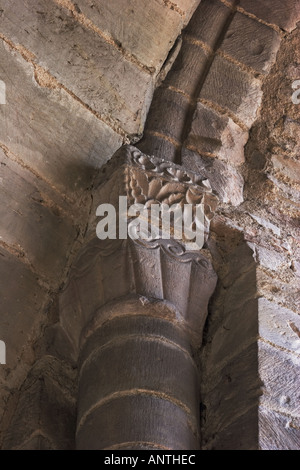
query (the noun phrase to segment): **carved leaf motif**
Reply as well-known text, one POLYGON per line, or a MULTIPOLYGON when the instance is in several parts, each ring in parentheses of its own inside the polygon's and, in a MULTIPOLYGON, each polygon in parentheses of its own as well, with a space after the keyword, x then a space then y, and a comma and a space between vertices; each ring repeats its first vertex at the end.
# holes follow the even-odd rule
POLYGON ((141 191, 141 194, 143 194, 147 200, 149 191, 149 186, 148 179, 146 173, 139 172, 138 175, 134 176, 136 177, 137 184, 139 187, 141 191))
POLYGON ((161 189, 163 185, 163 181, 161 179, 157 178, 153 178, 150 182, 149 185, 149 189, 148 196, 150 199, 155 198, 161 189))
POLYGON ((203 198, 203 193, 199 193, 201 192, 197 191, 197 188, 189 187, 186 193, 186 200, 188 204, 199 204, 202 202, 203 198))
POLYGON ((166 199, 173 194, 177 194, 180 193, 184 198, 184 194, 186 189, 184 185, 176 182, 177 183, 171 183, 167 182, 161 189, 157 195, 156 198, 161 201, 168 202, 164 200, 166 199))

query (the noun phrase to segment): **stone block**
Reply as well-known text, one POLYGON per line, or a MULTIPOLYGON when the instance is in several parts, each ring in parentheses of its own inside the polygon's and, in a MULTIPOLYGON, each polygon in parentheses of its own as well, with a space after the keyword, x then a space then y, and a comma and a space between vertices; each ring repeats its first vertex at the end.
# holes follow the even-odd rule
POLYGON ((223 203, 230 203, 235 206, 237 206, 243 202, 243 190, 244 182, 242 177, 235 167, 229 164, 226 164, 218 159, 211 157, 206 157, 185 148, 182 150, 182 165, 187 168, 209 179, 212 189, 218 196, 223 203))
POLYGON ((217 433, 215 437, 212 441, 205 444, 205 449, 212 450, 258 450, 258 416, 257 407, 251 408, 221 431, 217 433))
POLYGON ((20 399, 4 441, 4 449, 24 448, 34 450, 39 450, 32 446, 36 445, 59 450, 74 450, 75 420, 75 401, 74 396, 75 388, 74 384, 75 378, 74 372, 69 366, 49 356, 46 356, 34 365, 21 389, 20 399))
POLYGON ((241 351, 234 359, 229 361, 223 368, 219 369, 217 363, 213 363, 212 368, 208 369, 203 377, 203 381, 201 398, 205 408, 204 436, 210 436, 217 435, 220 442, 226 436, 227 441, 223 442, 223 446, 228 446, 240 448, 243 442, 248 444, 245 426, 244 431, 239 437, 235 432, 235 439, 227 439, 230 435, 228 431, 231 427, 236 428, 243 420, 242 418, 250 409, 254 420, 250 419, 247 424, 244 419, 243 426, 248 425, 249 435, 253 438, 257 432, 258 407, 260 391, 260 382, 258 374, 257 345, 254 343, 247 348, 241 351), (238 445, 239 439, 236 442, 236 438, 242 439, 238 445))
POLYGON ((80 24, 67 9, 53 2, 45 2, 41 0, 34 0, 29 3, 20 3, 17 8, 8 0, 1 0, 1 7, 3 11, 1 18, 2 27, 0 32, 15 44, 20 44, 34 55, 34 61, 39 65, 47 69, 54 78, 83 102, 101 115, 109 118, 118 123, 129 134, 141 133, 146 113, 151 100, 153 79, 150 74, 125 58, 120 50, 107 41, 95 31, 80 24))
POLYGON ((77 429, 77 450, 101 450, 127 442, 131 442, 131 450, 136 449, 142 443, 152 446, 158 444, 169 449, 186 450, 199 448, 198 440, 191 429, 188 417, 183 409, 164 399, 145 394, 129 395, 131 394, 104 403, 88 415, 83 425, 77 429))
MULTIPOLYGON (((1 314, 0 337, 6 344, 6 366, 1 365, 0 372, 1 376, 6 378, 6 373, 14 369, 22 356, 26 345, 35 337, 34 331, 39 332, 40 326, 44 320, 44 312, 45 306, 48 300, 48 293, 38 284, 36 275, 16 256, 0 247, 0 273, 1 281, 0 286, 1 314)), ((26 368, 26 360, 22 367, 26 368)))
POLYGON ((148 155, 152 155, 157 156, 167 161, 175 162, 177 158, 178 150, 177 146, 173 143, 158 135, 154 135, 147 133, 145 133, 144 137, 140 140, 136 146, 144 153, 148 155))
POLYGON ((162 394, 173 398, 184 405, 196 419, 198 415, 198 388, 196 367, 191 356, 183 352, 179 347, 153 335, 146 336, 142 329, 136 336, 132 338, 132 333, 115 337, 113 341, 107 343, 101 347, 96 347, 82 367, 80 374, 79 396, 80 406, 78 410, 78 420, 80 420, 83 414, 92 409, 105 398, 131 390, 147 390, 151 393, 162 394), (173 374, 176 370, 176 380, 173 374))
POLYGON ((244 163, 244 147, 248 139, 248 133, 242 129, 227 116, 219 114, 201 103, 197 103, 197 107, 194 114, 190 132, 186 142, 187 146, 195 147, 199 153, 210 153, 225 161, 234 165, 238 165, 244 163))
POLYGON ((158 88, 155 93, 147 119, 145 130, 146 131, 156 132, 174 140, 180 142, 183 134, 186 118, 190 108, 190 104, 188 98, 170 89, 158 88))
POLYGON ((215 364, 219 366, 230 358, 239 353, 240 350, 251 343, 255 342, 258 334, 258 311, 257 300, 253 299, 248 301, 238 309, 233 308, 220 322, 219 328, 212 335, 210 356, 207 360, 207 366, 213 369, 215 364))
POLYGON ((167 2, 160 1, 150 2, 147 0, 140 0, 137 2, 133 0, 116 0, 109 2, 102 0, 95 1, 89 0, 77 0, 76 4, 79 9, 96 27, 119 43, 124 50, 135 57, 146 66, 159 71, 182 27, 185 14, 189 16, 191 11, 195 8, 196 1, 194 0, 173 2, 173 4, 182 10, 182 15, 174 8, 168 6, 167 2))
POLYGON ((179 53, 172 67, 163 84, 172 86, 190 96, 195 97, 197 96, 199 87, 208 62, 207 54, 199 45, 190 43, 184 39, 179 53))
POLYGON ((200 99, 206 100, 219 106, 226 111, 227 110, 246 126, 250 128, 257 117, 257 112, 261 102, 262 97, 261 84, 259 80, 252 77, 247 73, 240 69, 234 64, 219 56, 216 56, 213 62, 199 96, 200 99))
POLYGON ((0 58, 3 75, 11 78, 7 82, 7 96, 6 105, 0 106, 0 142, 6 146, 28 167, 43 177, 49 184, 74 201, 78 201, 83 191, 91 186, 94 177, 95 171, 105 163, 122 143, 122 139, 119 135, 80 104, 62 89, 52 89, 40 87, 34 79, 34 69, 18 54, 13 53, 0 42, 0 58))
POLYGON ((186 32, 196 39, 201 41, 214 50, 219 40, 219 39, 225 28, 232 11, 226 6, 218 0, 202 0, 200 5, 186 28, 186 32))
POLYGON ((72 222, 59 207, 51 204, 39 189, 39 179, 14 162, 7 159, 0 147, 0 195, 2 202, 0 210, 2 225, 1 237, 2 241, 22 252, 31 265, 43 276, 50 280, 53 285, 58 285, 61 281, 63 272, 67 262, 71 246, 77 235, 77 231, 72 222))
POLYGON ((266 0, 262 1, 244 0, 240 0, 239 6, 248 12, 268 23, 275 25, 284 30, 290 32, 295 29, 297 23, 300 19, 300 5, 298 0, 285 0, 284 2, 281 0, 266 0))
POLYGON ((260 407, 259 412, 259 445, 261 450, 299 450, 300 435, 300 431, 299 427, 294 427, 291 422, 291 418, 278 413, 273 410, 260 407))
POLYGON ((292 311, 264 298, 258 299, 259 321, 259 333, 262 338, 278 346, 300 355, 300 320, 298 315, 292 311))
POLYGON ((270 250, 266 248, 261 246, 255 245, 251 243, 250 245, 253 249, 255 254, 255 258, 261 266, 262 266, 273 271, 277 271, 280 267, 287 264, 288 260, 286 256, 282 253, 280 253, 274 250, 270 250))
POLYGON ((267 408, 272 408, 280 413, 299 416, 300 408, 300 392, 299 371, 300 359, 299 354, 288 353, 259 340, 259 370, 261 379, 264 385, 263 390, 263 395, 261 398, 261 404, 267 408))
POLYGON ((271 159, 272 164, 275 171, 279 172, 279 176, 282 175, 282 179, 283 181, 287 178, 292 181, 296 183, 300 184, 300 171, 299 162, 290 158, 284 156, 278 155, 273 155, 271 159))
POLYGON ((240 13, 236 13, 227 31, 224 39, 220 47, 220 49, 234 58, 243 64, 250 67, 257 72, 262 73, 268 73, 276 59, 276 55, 280 45, 280 37, 279 33, 259 22, 240 13))

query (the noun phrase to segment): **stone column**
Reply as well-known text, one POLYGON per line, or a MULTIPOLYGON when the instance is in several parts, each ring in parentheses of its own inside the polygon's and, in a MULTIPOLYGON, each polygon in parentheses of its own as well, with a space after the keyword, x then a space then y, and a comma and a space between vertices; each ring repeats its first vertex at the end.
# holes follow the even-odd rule
MULTIPOLYGON (((175 226, 171 230, 169 239, 147 239, 101 240, 95 237, 98 220, 95 216, 99 204, 105 204, 105 210, 112 206, 117 209, 119 204, 119 196, 127 196, 128 205, 139 203, 151 208, 152 203, 170 205, 175 202, 181 205, 189 204, 193 205, 193 223, 199 226, 198 211, 194 211, 197 204, 203 204, 205 214, 201 225, 206 241, 210 220, 217 202, 207 180, 172 163, 161 161, 143 154, 134 147, 123 147, 101 173, 94 196, 93 216, 87 229, 86 243, 70 275, 69 283, 61 297, 61 325, 67 338, 73 342, 74 355, 78 357, 79 383, 76 445, 78 449, 198 449, 200 445, 199 416, 199 378, 194 356, 202 341, 202 333, 207 313, 207 306, 216 284, 216 276, 206 249, 191 249, 191 244, 174 238, 175 226)), ((114 219, 118 221, 122 211, 114 219)))
POLYGON ((200 444, 199 431, 199 386, 198 373, 188 336, 176 319, 176 312, 163 301, 151 302, 142 297, 124 301, 118 301, 111 306, 105 307, 98 312, 96 324, 83 344, 80 361, 78 409, 77 442, 77 449, 198 449, 200 444))

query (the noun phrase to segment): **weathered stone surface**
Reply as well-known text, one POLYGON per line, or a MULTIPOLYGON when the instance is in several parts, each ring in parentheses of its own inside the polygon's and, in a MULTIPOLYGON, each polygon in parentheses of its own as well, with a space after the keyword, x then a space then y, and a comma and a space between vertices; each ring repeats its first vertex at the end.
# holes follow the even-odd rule
POLYGON ((84 426, 77 430, 77 450, 94 450, 105 449, 115 445, 131 442, 131 450, 136 449, 141 443, 150 444, 150 448, 156 444, 171 449, 184 450, 199 449, 199 443, 191 428, 188 417, 184 410, 164 399, 145 394, 137 395, 130 395, 121 397, 103 403, 101 407, 95 408, 94 412, 87 416, 84 426))
POLYGON ((269 23, 276 25, 285 30, 290 32, 296 28, 296 24, 300 19, 300 5, 298 0, 285 0, 283 3, 282 0, 266 0, 262 1, 244 0, 240 0, 240 6, 248 12, 269 23))
POLYGON ((259 323, 259 333, 262 338, 280 347, 299 354, 299 364, 300 362, 300 321, 299 316, 294 312, 264 298, 258 299, 259 323))
POLYGON ((17 9, 9 0, 1 0, 1 8, 3 12, 1 18, 1 32, 10 40, 25 47, 35 56, 34 61, 46 69, 63 85, 89 106, 103 116, 111 117, 115 121, 119 122, 122 128, 129 134, 141 133, 152 92, 152 76, 146 71, 125 59, 120 51, 92 30, 84 27, 65 9, 53 2, 46 3, 41 0, 35 0, 29 3, 20 2, 17 9))
POLYGON ((4 446, 5 449, 12 449, 25 448, 35 450, 35 445, 41 446, 41 439, 43 442, 42 446, 48 448, 69 450, 74 448, 75 423, 76 419, 75 414, 75 401, 74 397, 75 389, 75 375, 73 370, 65 364, 49 356, 37 362, 30 372, 22 388, 19 402, 11 424, 5 437, 4 446))
POLYGON ((7 84, 7 104, 0 106, 0 142, 5 145, 28 166, 47 180, 62 193, 74 199, 78 199, 78 193, 90 186, 93 180, 95 170, 101 166, 121 144, 122 138, 108 126, 102 122, 61 89, 54 89, 42 88, 35 82, 33 67, 24 60, 17 53, 13 53, 1 42, 0 47, 0 58, 2 70, 5 76, 12 77, 7 84))
POLYGON ((240 13, 236 13, 226 33, 226 35, 220 47, 222 51, 228 54, 242 63, 261 73, 268 73, 276 59, 276 55, 280 45, 280 35, 272 29, 240 13))
POLYGON ((186 28, 186 32, 196 39, 201 41, 213 49, 217 46, 218 41, 225 28, 228 21, 232 13, 231 10, 218 0, 202 0, 200 5, 186 28))
POLYGON ((300 429, 292 425, 290 417, 282 415, 272 410, 260 407, 259 412, 259 441, 261 450, 299 450, 300 434, 300 429))
POLYGON ((176 400, 187 408, 191 413, 196 424, 198 415, 198 376, 196 367, 191 356, 184 352, 174 343, 172 338, 167 341, 163 336, 159 338, 155 333, 159 334, 158 321, 150 335, 146 335, 143 329, 143 319, 140 319, 140 331, 135 335, 123 333, 101 347, 95 342, 94 350, 86 361, 82 364, 80 375, 78 420, 102 400, 110 397, 115 394, 122 394, 129 390, 144 390, 176 400))
POLYGON ((21 358, 25 345, 31 340, 34 335, 34 330, 39 328, 43 321, 43 310, 48 299, 48 294, 37 282, 36 275, 22 262, 13 255, 2 248, 0 248, 1 257, 0 270, 1 281, 0 286, 1 310, 1 316, 0 337, 6 344, 7 362, 6 366, 1 365, 0 374, 5 378, 7 372, 13 369, 21 358))
POLYGON ((174 342, 184 352, 188 355, 192 355, 192 349, 185 331, 181 328, 180 324, 176 324, 176 312, 173 306, 164 301, 160 302, 154 302, 144 297, 132 296, 124 300, 122 304, 126 310, 126 316, 120 310, 120 301, 114 301, 100 309, 95 316, 82 332, 81 341, 81 351, 78 363, 79 368, 85 362, 95 349, 113 341, 122 336, 136 336, 141 333, 141 325, 145 336, 155 339, 164 338, 169 341, 170 345, 174 342))
POLYGON ((283 268, 281 268, 276 271, 271 271, 267 272, 265 268, 257 268, 257 283, 260 294, 270 300, 280 304, 289 309, 298 312, 300 307, 299 282, 298 278, 294 274, 292 268, 285 268, 289 275, 287 278, 283 268))
POLYGON ((300 408, 299 375, 300 358, 298 354, 289 353, 274 347, 259 340, 259 365, 260 377, 264 384, 263 395, 261 398, 262 405, 288 415, 295 415, 299 417, 300 408))
MULTIPOLYGON (((183 11, 186 12, 187 17, 192 14, 192 13, 197 7, 201 1, 202 0, 173 0, 169 2, 170 8, 172 8, 172 4, 176 5, 178 7, 183 11)), ((168 3, 168 0, 167 1, 164 3, 168 3)))
POLYGON ((244 182, 242 177, 238 172, 235 167, 225 163, 215 158, 202 156, 195 152, 184 148, 182 154, 182 162, 185 167, 199 173, 208 178, 214 191, 223 202, 233 204, 235 207, 243 202, 243 188, 244 182))
POLYGON ((184 15, 188 16, 198 2, 194 0, 174 2, 183 10, 183 16, 174 9, 170 8, 163 0, 149 3, 149 0, 140 0, 137 2, 133 0, 116 0, 107 3, 105 0, 99 0, 95 2, 91 0, 77 0, 76 4, 84 15, 85 15, 102 31, 119 43, 126 51, 134 56, 141 62, 148 67, 153 67, 157 72, 166 58, 171 47, 180 32, 183 25, 184 15), (129 24, 124 25, 124 17, 129 24))
POLYGON ((256 214, 250 213, 248 214, 260 225, 266 229, 268 229, 272 231, 273 233, 274 234, 280 237, 281 235, 281 230, 278 225, 273 224, 270 220, 267 220, 267 219, 256 214))
POLYGON ((300 170, 299 161, 294 160, 294 159, 279 155, 273 155, 271 159, 272 164, 275 171, 277 170, 283 177, 283 178, 287 177, 288 178, 294 182, 300 184, 300 170))
POLYGON ((158 88, 154 94, 151 108, 147 117, 147 123, 145 128, 145 132, 154 132, 161 134, 180 143, 185 125, 185 118, 189 110, 190 106, 188 98, 170 89, 158 88))
POLYGON ((201 80, 207 64, 207 55, 199 45, 190 43, 183 39, 183 41, 181 49, 173 65, 164 82, 165 85, 174 87, 192 97, 197 96, 199 87, 201 83, 201 80))
POLYGON ((216 434, 212 440, 205 444, 204 449, 211 450, 259 450, 257 429, 258 427, 258 417, 257 408, 253 407, 248 410, 232 423, 216 434))
POLYGON ((59 207, 52 205, 39 190, 39 180, 20 166, 6 158, 0 147, 0 195, 2 202, 0 212, 2 223, 1 240, 23 252, 25 257, 34 268, 42 275, 48 278, 53 284, 58 284, 62 277, 63 271, 66 265, 70 249, 77 234, 76 230, 71 221, 59 207))
POLYGON ((264 247, 252 244, 250 244, 254 251, 255 255, 254 255, 256 259, 259 263, 262 266, 273 271, 276 271, 280 266, 285 265, 286 265, 287 261, 287 257, 282 253, 280 253, 274 250, 270 250, 264 247))
POLYGON ((118 240, 112 240, 102 241, 95 237, 94 240, 81 251, 81 256, 75 261, 67 283, 64 289, 59 296, 59 302, 60 320, 62 328, 73 346, 75 351, 77 352, 81 331, 95 311, 107 302, 119 297, 129 294, 132 284, 132 274, 130 264, 128 261, 128 250, 120 244, 118 240))
POLYGON ((215 366, 219 366, 230 359, 233 356, 239 353, 239 351, 248 345, 255 342, 258 332, 258 309, 257 300, 253 299, 248 301, 238 309, 232 308, 232 310, 227 313, 216 332, 212 335, 211 352, 207 360, 206 368, 211 368, 212 372, 215 366))
POLYGON ((262 94, 260 81, 252 77, 222 57, 216 56, 211 67, 199 96, 202 99, 207 100, 234 114, 242 123, 249 127, 253 124, 257 116, 257 111, 261 102, 262 94))
POLYGON ((253 408, 258 405, 259 396, 261 393, 258 372, 257 345, 255 343, 243 350, 232 360, 231 360, 220 371, 217 366, 218 362, 214 362, 215 366, 209 369, 208 375, 203 377, 202 400, 206 407, 205 436, 224 431, 232 423, 239 419, 249 408, 253 408))
POLYGON ((207 107, 200 103, 197 103, 197 107, 193 119, 190 132, 185 145, 195 147, 199 153, 210 153, 234 165, 238 165, 244 162, 244 147, 248 139, 248 133, 243 130, 228 117, 217 113, 212 109, 207 107))
POLYGON ((162 156, 166 160, 172 162, 177 161, 178 147, 173 143, 158 135, 153 135, 147 132, 146 132, 141 140, 137 143, 137 147, 144 153, 148 155, 162 156))
POLYGON ((47 437, 43 436, 39 433, 38 435, 31 438, 24 443, 19 447, 16 449, 21 450, 57 450, 53 444, 47 437))

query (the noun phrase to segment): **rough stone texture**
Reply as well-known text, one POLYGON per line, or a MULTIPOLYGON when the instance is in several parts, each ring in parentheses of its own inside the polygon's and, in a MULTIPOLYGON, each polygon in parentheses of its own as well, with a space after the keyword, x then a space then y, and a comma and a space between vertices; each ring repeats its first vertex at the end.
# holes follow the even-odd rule
POLYGON ((299 450, 300 431, 298 422, 298 428, 292 424, 289 416, 285 416, 262 407, 260 407, 259 420, 260 442, 260 450, 299 450), (276 427, 276 433, 274 433, 274 427, 276 427))
POLYGON ((212 49, 216 48, 221 35, 229 20, 232 14, 231 10, 218 0, 202 0, 202 1, 198 9, 199 14, 193 16, 186 29, 186 32, 196 39, 203 42, 212 49))
POLYGON ((0 216, 3 224, 1 232, 1 241, 23 253, 26 260, 43 277, 48 277, 50 282, 54 283, 59 282, 68 258, 70 247, 76 236, 77 232, 71 221, 59 207, 50 204, 39 190, 39 180, 29 172, 25 172, 22 167, 6 158, 2 150, 0 148, 0 196, 2 201, 0 216), (22 193, 22 199, 19 198, 22 193))
MULTIPOLYGON (((199 45, 190 43, 187 40, 183 39, 183 43, 180 51, 172 68, 168 74, 164 82, 164 86, 172 86, 188 95, 188 96, 195 97, 204 72, 207 65, 207 54, 199 45)), ((155 100, 153 104, 155 107, 155 100)))
POLYGON ((248 12, 269 23, 276 25, 285 30, 290 32, 296 28, 296 24, 300 19, 300 5, 298 0, 285 0, 284 2, 280 0, 268 0, 260 1, 244 0, 240 0, 239 6, 246 10, 248 12))
MULTIPOLYGON (((1 246, 0 271, 2 281, 0 285, 1 311, 1 340, 5 341, 7 352, 7 366, 1 366, 0 373, 3 378, 13 370, 18 362, 22 359, 23 350, 27 343, 30 343, 38 324, 42 319, 42 311, 48 299, 47 292, 43 287, 36 282, 36 276, 28 266, 22 262, 22 255, 17 255, 9 252, 1 246)), ((26 359, 24 361, 26 365, 26 359)))
POLYGON ((74 448, 75 426, 76 419, 75 410, 75 373, 65 364, 61 363, 56 359, 45 356, 43 359, 36 363, 30 372, 22 388, 19 402, 12 421, 4 441, 4 449, 27 449, 36 450, 41 447, 43 449, 62 450, 70 450, 74 448))
POLYGON ((216 158, 203 156, 188 149, 183 149, 182 156, 182 162, 185 167, 202 174, 210 181, 212 188, 223 203, 230 203, 235 206, 240 205, 243 201, 243 187, 244 183, 243 179, 234 166, 225 163, 216 158))
POLYGON ((261 266, 265 268, 269 269, 273 271, 277 271, 282 265, 286 265, 288 261, 286 256, 284 254, 276 252, 277 251, 267 249, 267 248, 257 245, 253 247, 255 253, 255 257, 258 261, 261 266))
POLYGON ((122 143, 122 138, 115 132, 61 89, 51 89, 39 86, 34 79, 34 70, 32 65, 27 63, 18 53, 12 53, 6 45, 0 43, 1 76, 13 77, 7 83, 7 104, 0 107, 1 126, 0 131, 0 142, 9 148, 9 150, 29 168, 36 172, 62 193, 74 200, 78 197, 78 193, 91 185, 95 169, 100 167, 122 143))
MULTIPOLYGON (((260 393, 260 383, 257 371, 257 346, 255 342, 250 346, 241 352, 233 359, 228 361, 226 365, 220 370, 216 370, 210 369, 210 377, 205 377, 210 383, 203 386, 206 390, 204 404, 206 405, 205 426, 205 433, 212 436, 217 434, 220 442, 222 441, 222 436, 226 436, 227 432, 227 428, 237 421, 248 409, 252 409, 252 413, 258 417, 257 410, 254 409, 254 404, 258 405, 258 401, 260 393), (220 397, 226 397, 224 400, 220 397)), ((241 441, 245 441, 244 446, 249 444, 248 440, 250 436, 257 438, 255 435, 255 427, 251 429, 249 421, 249 437, 245 434, 242 436, 236 436, 241 441)), ((239 443, 232 440, 231 443, 232 448, 240 448, 239 443)), ((254 439, 252 446, 256 443, 254 439)))
POLYGON ((154 135, 146 131, 142 140, 138 142, 137 147, 144 153, 150 155, 164 155, 167 160, 172 162, 177 160, 178 149, 178 145, 174 142, 169 141, 163 136, 156 134, 154 135))
POLYGON ((260 73, 268 73, 275 61, 277 52, 280 45, 280 35, 272 29, 240 13, 236 13, 232 21, 220 48, 223 51, 247 66, 260 73))
POLYGON ((300 362, 300 322, 299 315, 288 309, 284 308, 273 302, 268 301, 267 299, 262 298, 258 300, 259 316, 259 333, 262 338, 271 343, 291 352, 298 353, 300 362))
POLYGON ((209 447, 209 450, 257 450, 258 448, 256 443, 257 439, 258 419, 257 412, 257 408, 254 407, 248 410, 234 422, 230 423, 224 430, 225 431, 216 435, 214 440, 209 447))
POLYGON ((260 387, 260 379, 258 369, 257 339, 258 331, 258 313, 256 277, 256 266, 253 256, 253 252, 245 242, 238 230, 229 227, 222 218, 217 217, 212 224, 212 237, 210 245, 219 279, 210 307, 210 316, 206 325, 204 336, 204 347, 200 356, 202 374, 201 391, 201 399, 204 412, 202 420, 202 433, 204 449, 258 449, 258 413, 257 408, 259 403, 260 387))
POLYGON ((148 67, 159 71, 171 48, 187 17, 189 17, 199 1, 195 0, 172 2, 182 10, 178 11, 166 2, 161 1, 150 2, 147 0, 140 0, 136 2, 132 0, 120 0, 107 3, 103 0, 94 1, 90 0, 77 0, 76 4, 84 15, 85 15, 102 31, 112 37, 123 48, 128 51, 142 63, 148 67), (133 28, 124 27, 124 17, 130 23, 134 24, 133 28))
MULTIPOLYGON (((178 6, 182 11, 190 12, 188 13, 186 13, 188 20, 189 18, 196 8, 201 1, 197 0, 175 0, 169 3, 170 8, 173 8, 173 4, 174 5, 178 6)), ((168 3, 168 2, 169 1, 165 2, 168 3)))
POLYGON ((78 419, 77 440, 79 448, 95 448, 102 449, 116 444, 121 445, 129 441, 140 441, 160 445, 166 445, 166 439, 174 449, 174 438, 178 431, 173 430, 173 417, 169 416, 170 407, 174 409, 175 416, 181 416, 181 437, 178 433, 176 447, 182 448, 183 443, 187 443, 192 431, 187 431, 189 425, 197 440, 198 428, 198 373, 192 356, 188 338, 178 326, 163 316, 167 306, 162 302, 151 302, 145 298, 134 298, 129 301, 114 303, 113 308, 108 306, 97 313, 97 319, 101 321, 100 328, 91 328, 87 342, 83 347, 79 379, 78 419), (91 428, 102 429, 102 420, 106 418, 107 409, 112 413, 111 420, 111 432, 98 433, 91 439, 91 428), (143 403, 146 407, 149 400, 158 404, 160 418, 157 422, 156 412, 150 419, 144 408, 139 408, 143 403), (115 412, 122 403, 125 407, 121 416, 116 417, 115 412), (132 431, 130 440, 127 428, 131 424, 132 431), (120 421, 127 424, 124 430, 124 425, 117 426, 120 421), (163 441, 158 440, 160 435, 163 441))
POLYGON ((141 394, 119 398, 106 403, 87 418, 86 426, 91 432, 85 433, 84 427, 77 432, 77 450, 89 450, 106 449, 113 445, 118 446, 124 444, 124 439, 131 443, 130 450, 138 449, 140 444, 146 443, 148 450, 159 443, 160 448, 166 449, 187 450, 195 450, 199 449, 198 441, 188 423, 185 412, 174 404, 158 397, 154 397, 141 394), (130 413, 130 420, 127 419, 130 413), (156 423, 160 423, 159 428, 156 423), (172 432, 168 431, 172 428, 172 432))
POLYGON ((225 161, 234 165, 238 165, 244 163, 244 147, 248 139, 248 133, 235 124, 230 117, 220 115, 212 109, 197 102, 197 107, 193 119, 190 132, 186 141, 186 146, 196 149, 199 154, 206 153, 212 154, 225 161))
POLYGON ((159 134, 163 134, 166 138, 170 138, 176 142, 180 142, 185 123, 184 117, 186 116, 190 106, 188 98, 170 89, 165 90, 160 87, 154 94, 152 105, 147 118, 147 124, 145 128, 145 132, 155 132, 159 134), (162 101, 165 106, 161 107, 162 101), (163 119, 161 118, 163 113, 163 119))
POLYGON ((243 71, 239 69, 236 65, 231 63, 221 56, 216 56, 213 62, 199 96, 200 99, 209 101, 232 113, 244 124, 249 128, 253 123, 257 116, 257 112, 261 102, 262 94, 260 82, 243 71))
POLYGON ((264 342, 259 341, 259 365, 260 375, 264 385, 263 394, 261 398, 261 404, 266 407, 273 409, 284 414, 293 415, 299 418, 300 407, 299 376, 299 372, 300 358, 299 353, 295 354, 283 351, 264 342))
MULTIPOLYGON (((271 157, 271 161, 274 169, 277 174, 281 174, 283 178, 282 179, 286 177, 293 182, 300 184, 300 175, 299 162, 286 156, 275 155, 271 157)), ((298 126, 299 128, 300 123, 295 123, 295 127, 296 127, 295 131, 299 131, 298 126)))
POLYGON ((141 133, 152 90, 152 77, 147 71, 143 70, 124 58, 122 53, 98 34, 75 21, 71 14, 65 9, 51 1, 46 3, 40 0, 35 0, 29 4, 20 2, 18 9, 8 1, 2 0, 0 5, 3 12, 1 18, 1 30, 3 35, 16 44, 21 44, 34 55, 34 62, 45 68, 63 85, 89 106, 103 116, 111 117, 115 121, 119 122, 122 128, 129 134, 141 133), (126 82, 122 78, 126 74, 126 82), (132 84, 129 88, 127 83, 132 84))

